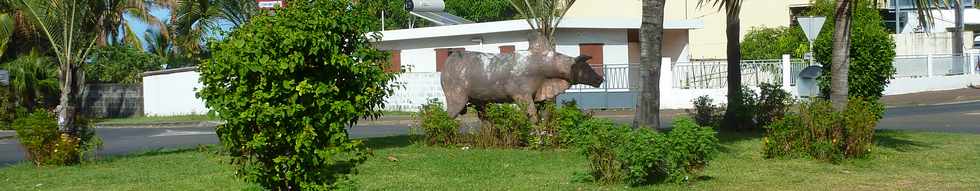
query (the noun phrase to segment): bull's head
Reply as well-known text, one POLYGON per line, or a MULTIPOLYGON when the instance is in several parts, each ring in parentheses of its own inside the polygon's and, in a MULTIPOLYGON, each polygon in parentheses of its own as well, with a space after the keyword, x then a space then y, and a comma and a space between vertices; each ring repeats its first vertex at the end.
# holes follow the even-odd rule
POLYGON ((604 80, 603 76, 600 75, 586 62, 593 57, 586 55, 580 55, 574 59, 574 62, 571 68, 571 84, 585 84, 597 88, 602 84, 604 80))

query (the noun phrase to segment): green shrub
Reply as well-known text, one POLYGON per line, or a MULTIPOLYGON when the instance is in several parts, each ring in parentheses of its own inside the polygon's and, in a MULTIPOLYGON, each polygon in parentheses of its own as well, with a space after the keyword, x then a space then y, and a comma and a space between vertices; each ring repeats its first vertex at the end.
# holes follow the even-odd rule
POLYGON ((444 109, 443 104, 432 98, 428 103, 422 106, 419 112, 413 114, 413 117, 416 122, 416 126, 421 129, 424 135, 425 143, 429 145, 451 145, 457 143, 459 136, 459 121, 450 117, 444 109))
POLYGON ((114 45, 95 49, 90 56, 91 61, 83 66, 86 74, 86 79, 93 82, 110 83, 118 83, 133 84, 140 83, 142 79, 141 73, 147 71, 159 70, 163 69, 164 60, 157 55, 144 52, 138 49, 132 47, 120 45, 114 45))
POLYGON ((85 154, 101 147, 101 141, 95 137, 90 125, 87 120, 79 118, 78 123, 80 136, 74 137, 59 131, 55 115, 49 112, 43 110, 39 110, 18 118, 12 124, 16 131, 19 142, 26 150, 28 159, 38 166, 59 165, 67 165, 78 164, 84 158, 85 154))
POLYGON ((0 88, 0 130, 13 130, 12 123, 15 118, 15 109, 12 95, 10 91, 6 88, 0 88))
POLYGON ((589 160, 590 174, 594 180, 603 183, 623 182, 629 185, 638 185, 661 181, 678 183, 691 181, 717 154, 718 140, 713 129, 699 126, 692 120, 686 118, 681 118, 674 122, 675 128, 666 134, 661 134, 646 128, 634 129, 624 125, 617 125, 610 121, 602 119, 591 119, 583 123, 575 129, 577 137, 573 140, 579 149, 589 160))
POLYGON ((559 148, 569 144, 574 136, 574 128, 591 118, 591 114, 583 112, 583 110, 578 107, 576 102, 572 101, 568 102, 564 102, 561 107, 556 107, 556 105, 550 102, 544 104, 543 109, 541 113, 546 114, 541 122, 532 129, 532 134, 530 142, 531 146, 537 148, 542 148, 546 147, 559 148))
MULTIPOLYGON (((755 91, 751 89, 744 85, 739 91, 742 102, 741 108, 735 109, 735 119, 736 126, 734 130, 751 130, 756 129, 756 113, 758 109, 759 96, 755 91)), ((729 108, 726 108, 726 110, 731 109, 731 104, 729 104, 729 108)))
POLYGON ((376 19, 366 14, 363 6, 347 1, 290 1, 289 6, 274 13, 264 12, 232 32, 219 42, 208 45, 213 56, 198 67, 203 88, 198 93, 208 107, 227 122, 216 129, 221 142, 233 157, 233 162, 239 166, 238 174, 271 190, 317 190, 338 189, 351 184, 350 174, 356 172, 355 167, 367 160, 369 152, 360 140, 352 140, 346 130, 361 118, 381 116, 385 97, 392 94, 393 88, 389 85, 396 74, 383 71, 388 55, 376 49, 372 43, 381 37, 376 33, 370 33, 370 28, 376 26, 376 19))
POLYGON ((714 104, 714 100, 708 95, 704 95, 696 98, 692 101, 694 106, 694 111, 686 110, 687 113, 692 116, 697 124, 701 126, 716 127, 720 127, 724 116, 724 106, 719 106, 714 104))
POLYGON ((792 103, 792 95, 782 89, 779 85, 766 83, 762 83, 760 86, 760 92, 758 104, 756 110, 756 121, 758 126, 765 126, 783 117, 791 105, 792 103))
POLYGON ((488 104, 483 113, 483 123, 479 129, 475 138, 475 144, 479 146, 490 147, 519 147, 526 146, 529 140, 531 130, 533 125, 530 121, 524 109, 526 106, 522 105, 508 104, 488 104))
MULTIPOLYGON (((884 89, 893 77, 895 69, 892 63, 896 54, 894 41, 891 36, 882 25, 883 21, 877 9, 863 1, 854 8, 852 22, 848 80, 848 95, 852 97, 862 97, 874 101, 880 98, 884 89)), ((824 30, 820 34, 815 43, 814 53, 817 61, 823 65, 823 75, 819 77, 819 84, 824 96, 829 95, 831 63, 833 45, 834 11, 835 1, 823 0, 817 0, 812 15, 826 16, 827 22, 823 25, 824 30)))
POLYGON ((767 127, 767 132, 763 140, 763 153, 766 158, 789 157, 810 157, 821 160, 836 162, 848 158, 863 157, 872 150, 874 128, 877 124, 876 109, 876 104, 866 100, 855 98, 851 99, 844 113, 834 111, 829 101, 819 100, 801 104, 796 113, 787 113, 785 117, 775 121, 767 127))
POLYGON ((808 51, 809 45, 805 35, 801 28, 797 27, 778 27, 772 28, 758 27, 753 27, 745 34, 744 39, 740 44, 741 48, 741 55, 743 59, 750 60, 775 59, 781 59, 783 54, 789 54, 795 58, 802 58, 804 54, 808 51))

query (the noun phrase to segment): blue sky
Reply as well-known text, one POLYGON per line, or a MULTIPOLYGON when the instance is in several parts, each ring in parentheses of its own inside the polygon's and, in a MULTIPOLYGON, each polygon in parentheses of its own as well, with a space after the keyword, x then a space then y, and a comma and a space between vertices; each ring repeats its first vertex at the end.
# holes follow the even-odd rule
MULTIPOLYGON (((143 34, 147 29, 156 28, 150 26, 146 23, 141 22, 136 18, 129 15, 124 15, 124 17, 129 23, 131 28, 137 35, 141 41, 145 49, 147 44, 143 34)), ((170 14, 169 9, 163 8, 152 8, 151 11, 151 15, 155 16, 159 20, 162 22, 169 22, 170 14)), ((223 30, 230 30, 230 23, 224 22, 219 22, 223 30)), ((216 32, 215 34, 209 34, 218 39, 222 39, 216 32)))

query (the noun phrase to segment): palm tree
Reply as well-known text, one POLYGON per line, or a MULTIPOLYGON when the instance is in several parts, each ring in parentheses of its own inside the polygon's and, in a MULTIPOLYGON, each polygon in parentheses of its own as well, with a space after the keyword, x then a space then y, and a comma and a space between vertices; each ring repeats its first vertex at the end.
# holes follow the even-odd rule
POLYGON ((151 25, 157 25, 161 22, 157 18, 150 14, 150 9, 145 0, 100 0, 93 4, 92 12, 96 15, 97 19, 95 23, 98 33, 97 43, 100 47, 104 47, 122 35, 122 42, 131 45, 136 48, 143 49, 136 33, 132 31, 129 20, 125 19, 126 15, 132 16, 141 22, 151 25), (122 28, 122 32, 120 35, 120 28, 122 28))
POLYGON ((660 68, 662 60, 662 48, 665 0, 642 0, 642 18, 640 30, 641 52, 640 79, 640 96, 634 120, 633 127, 648 127, 656 129, 660 128, 659 104, 660 93, 659 80, 660 68))
MULTIPOLYGON (((835 10, 835 18, 833 37, 833 44, 831 70, 830 99, 836 111, 843 111, 846 106, 848 99, 848 74, 850 50, 850 42, 851 22, 854 8, 862 0, 837 0, 835 10)), ((949 8, 953 5, 961 6, 964 0, 915 0, 916 8, 919 13, 919 19, 928 27, 931 23, 934 17, 931 12, 931 8, 936 7, 945 8, 949 8)), ((954 35, 954 41, 963 42, 961 33, 958 35, 954 35)), ((874 0, 869 5, 874 6, 878 6, 878 1, 874 0)), ((976 5, 980 6, 980 1, 974 1, 976 5)), ((962 32, 962 29, 957 30, 962 32)), ((958 20, 957 22, 963 22, 958 20)))
POLYGON ((527 22, 532 30, 536 32, 535 41, 545 42, 544 46, 532 47, 532 49, 537 48, 544 48, 548 50, 554 50, 556 41, 555 34, 560 23, 569 9, 575 2, 575 0, 508 0, 514 8, 527 22))
POLYGON ((95 27, 87 25, 94 22, 94 15, 90 7, 86 5, 84 0, 21 0, 30 17, 34 21, 50 44, 50 47, 57 59, 59 67, 58 73, 61 90, 59 98, 59 104, 56 110, 58 116, 59 130, 72 137, 78 137, 78 128, 75 123, 78 112, 78 99, 81 89, 84 84, 84 72, 81 67, 86 57, 98 38, 90 31, 96 31, 95 27))
POLYGON ((728 107, 726 110, 724 118, 724 126, 731 129, 737 129, 739 125, 745 124, 738 121, 737 112, 743 111, 744 103, 742 103, 741 84, 741 53, 739 39, 740 41, 740 21, 739 17, 742 0, 699 0, 698 7, 709 5, 717 8, 726 12, 727 61, 727 96, 728 107))
POLYGON ((11 36, 13 36, 15 24, 13 18, 9 14, 5 13, 0 13, 0 59, 6 51, 9 41, 10 43, 11 36))
POLYGON ((236 28, 244 24, 253 16, 257 13, 257 6, 255 1, 217 0, 163 0, 161 5, 169 5, 171 9, 172 29, 172 33, 177 37, 172 39, 175 43, 184 54, 199 54, 203 49, 201 41, 207 36, 222 30, 221 22, 227 22, 231 24, 230 28, 236 28))
POLYGON ((30 111, 32 111, 39 106, 45 107, 46 102, 59 92, 57 73, 55 65, 45 56, 36 51, 32 51, 26 54, 21 55, 15 60, 3 65, 2 68, 9 71, 10 77, 10 89, 17 103, 30 111))

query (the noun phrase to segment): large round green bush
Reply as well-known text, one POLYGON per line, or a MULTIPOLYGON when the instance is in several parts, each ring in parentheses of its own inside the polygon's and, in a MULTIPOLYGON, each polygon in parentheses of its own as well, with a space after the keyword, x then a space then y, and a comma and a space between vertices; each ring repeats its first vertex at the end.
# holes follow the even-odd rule
POLYGON ((788 54, 795 58, 802 58, 804 54, 808 51, 809 45, 804 33, 800 27, 796 26, 792 27, 780 27, 770 28, 760 27, 758 28, 754 27, 745 34, 744 40, 740 43, 742 58, 746 60, 777 59, 781 59, 783 54, 788 54))
MULTIPOLYGON (((893 62, 895 55, 895 44, 893 39, 883 26, 878 10, 862 1, 855 9, 852 18, 852 23, 849 70, 848 77, 848 92, 850 97, 860 97, 872 100, 876 100, 881 97, 884 89, 893 77, 895 70, 893 62)), ((825 96, 829 95, 830 79, 830 70, 833 45, 834 17, 834 2, 827 0, 818 0, 812 14, 828 17, 815 44, 815 59, 823 65, 824 73, 820 78, 820 86, 825 96)))
POLYGON ((368 30, 377 20, 364 12, 365 8, 347 1, 290 1, 288 8, 263 13, 232 32, 220 42, 209 44, 213 55, 200 66, 200 77, 203 87, 198 93, 210 109, 227 122, 216 129, 222 143, 234 158, 246 180, 258 183, 271 190, 327 190, 350 185, 349 174, 354 172, 356 166, 364 162, 369 154, 361 141, 350 139, 346 129, 360 118, 380 116, 385 97, 392 94, 393 88, 388 84, 396 75, 383 71, 387 54, 372 47, 371 42, 380 36, 368 30))

